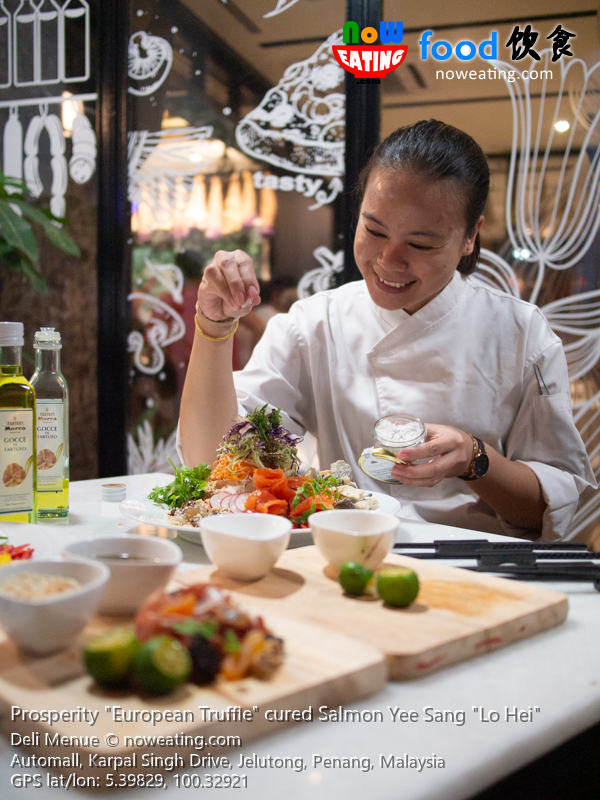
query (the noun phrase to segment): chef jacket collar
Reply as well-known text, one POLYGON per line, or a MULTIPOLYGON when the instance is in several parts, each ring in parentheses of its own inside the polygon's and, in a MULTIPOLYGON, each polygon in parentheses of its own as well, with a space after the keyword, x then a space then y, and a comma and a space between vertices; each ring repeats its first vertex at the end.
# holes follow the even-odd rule
POLYGON ((369 295, 369 300, 377 315, 382 321, 387 329, 391 330, 412 320, 420 327, 426 327, 446 315, 460 300, 465 284, 465 278, 456 270, 451 280, 437 296, 411 316, 404 309, 392 310, 385 309, 376 305, 369 295))

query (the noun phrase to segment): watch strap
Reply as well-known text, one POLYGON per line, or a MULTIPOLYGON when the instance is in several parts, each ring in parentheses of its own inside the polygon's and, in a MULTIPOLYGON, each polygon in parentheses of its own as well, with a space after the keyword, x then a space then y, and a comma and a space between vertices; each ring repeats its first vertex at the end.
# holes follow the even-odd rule
POLYGON ((473 454, 471 462, 467 471, 463 475, 458 476, 461 480, 468 481, 476 480, 482 476, 484 476, 476 473, 476 464, 484 455, 485 463, 483 475, 487 471, 488 459, 483 441, 476 437, 470 434, 473 441, 473 454))

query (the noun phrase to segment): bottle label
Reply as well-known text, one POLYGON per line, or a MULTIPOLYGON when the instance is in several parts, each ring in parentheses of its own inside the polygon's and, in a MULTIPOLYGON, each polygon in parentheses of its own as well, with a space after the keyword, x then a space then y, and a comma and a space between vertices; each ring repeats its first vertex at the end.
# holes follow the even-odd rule
POLYGON ((392 478, 391 472, 396 462, 383 458, 378 458, 373 455, 374 447, 364 449, 358 461, 359 465, 364 472, 376 480, 387 483, 396 484, 401 483, 392 478))
POLYGON ((0 512, 5 513, 30 512, 34 511, 34 415, 32 409, 0 410, 0 512))
POLYGON ((38 492, 54 492, 63 490, 65 450, 64 443, 64 404, 62 400, 38 400, 36 405, 37 417, 36 423, 37 445, 37 486, 38 492))

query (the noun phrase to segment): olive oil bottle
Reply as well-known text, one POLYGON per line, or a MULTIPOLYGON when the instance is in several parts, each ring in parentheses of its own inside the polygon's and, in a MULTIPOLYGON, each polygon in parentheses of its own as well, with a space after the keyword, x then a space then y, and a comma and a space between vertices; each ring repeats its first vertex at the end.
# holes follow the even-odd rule
POLYGON ((22 347, 24 343, 24 328, 21 322, 0 322, 0 521, 33 523, 37 522, 36 495, 36 447, 35 424, 36 401, 34 389, 24 376, 22 369, 22 347))
POLYGON ((36 392, 37 477, 37 506, 39 518, 66 518, 69 514, 69 464, 68 387, 60 368, 60 353, 62 347, 60 333, 51 328, 42 328, 34 336, 35 364, 35 371, 30 381, 36 392))

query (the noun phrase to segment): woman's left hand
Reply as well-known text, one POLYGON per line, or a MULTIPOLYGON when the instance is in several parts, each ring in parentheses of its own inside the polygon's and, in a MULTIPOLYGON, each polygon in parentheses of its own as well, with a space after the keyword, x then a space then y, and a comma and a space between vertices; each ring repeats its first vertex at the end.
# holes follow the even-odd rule
POLYGON ((445 478, 461 476, 468 471, 473 455, 473 440, 470 435, 456 428, 443 425, 427 424, 427 438, 424 443, 416 447, 398 451, 397 458, 407 461, 415 461, 425 459, 431 459, 428 463, 418 464, 395 465, 392 470, 392 477, 407 485, 426 487, 433 487, 445 478))

